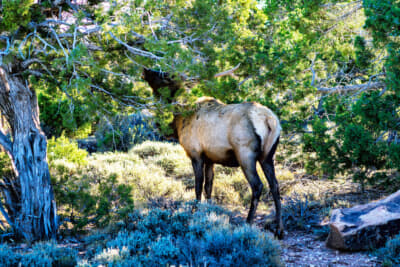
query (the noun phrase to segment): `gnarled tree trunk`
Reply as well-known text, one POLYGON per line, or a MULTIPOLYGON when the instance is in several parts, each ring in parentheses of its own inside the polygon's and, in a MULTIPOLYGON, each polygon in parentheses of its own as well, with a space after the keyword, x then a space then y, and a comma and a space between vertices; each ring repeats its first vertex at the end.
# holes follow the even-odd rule
POLYGON ((11 74, 8 69, 0 66, 0 110, 6 119, 11 129, 11 139, 3 133, 5 132, 0 131, 0 143, 10 156, 15 174, 14 189, 11 191, 10 187, 6 188, 1 188, 6 204, 7 214, 9 222, 19 235, 28 241, 48 239, 55 236, 58 226, 55 201, 52 188, 50 182, 50 176, 47 161, 47 143, 46 138, 40 127, 37 97, 34 91, 29 89, 20 76, 11 74), (19 194, 14 200, 17 198, 20 203, 6 203, 11 201, 7 195, 12 195, 19 194), (20 187, 15 190, 15 186, 20 187))

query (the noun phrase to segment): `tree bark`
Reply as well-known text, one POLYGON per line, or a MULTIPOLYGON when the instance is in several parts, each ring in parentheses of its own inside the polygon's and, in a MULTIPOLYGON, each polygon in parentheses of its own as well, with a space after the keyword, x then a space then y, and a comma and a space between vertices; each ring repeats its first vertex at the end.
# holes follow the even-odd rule
MULTIPOLYGON (((45 136, 40 127, 38 105, 35 91, 29 89, 20 76, 10 74, 9 70, 0 66, 0 111, 4 116, 10 126, 12 141, 3 133, 0 134, 0 143, 10 156, 17 181, 16 185, 21 188, 12 193, 17 192, 20 196, 18 205, 14 205, 17 211, 8 210, 12 226, 18 235, 30 242, 37 240, 49 239, 55 236, 58 226, 55 200, 50 180, 50 175, 47 160, 47 141, 45 136)), ((3 189, 3 196, 5 197, 7 193, 3 189)))

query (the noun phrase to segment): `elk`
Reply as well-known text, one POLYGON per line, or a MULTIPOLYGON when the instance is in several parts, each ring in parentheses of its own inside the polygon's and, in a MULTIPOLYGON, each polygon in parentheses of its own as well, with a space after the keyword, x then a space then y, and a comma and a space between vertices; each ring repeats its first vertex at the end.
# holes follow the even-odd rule
MULTIPOLYGON (((281 128, 279 120, 273 112, 266 107, 254 102, 247 102, 239 104, 225 104, 213 98, 203 97, 196 102, 196 108, 189 116, 175 115, 172 125, 175 134, 191 161, 195 177, 195 192, 197 201, 201 201, 202 194, 204 185, 205 196, 207 200, 211 199, 214 175, 214 164, 219 164, 230 167, 236 167, 240 166, 251 188, 252 194, 251 204, 247 219, 248 223, 252 224, 262 192, 263 185, 257 172, 256 165, 259 162, 270 186, 275 206, 277 228, 274 235, 283 238, 283 225, 281 215, 281 204, 279 186, 275 174, 273 157, 279 142, 281 128)), ((174 77, 164 72, 148 69, 144 69, 142 78, 149 83, 155 96, 160 96, 159 89, 165 87, 170 89, 171 100, 174 98, 179 86, 174 82, 174 77)))

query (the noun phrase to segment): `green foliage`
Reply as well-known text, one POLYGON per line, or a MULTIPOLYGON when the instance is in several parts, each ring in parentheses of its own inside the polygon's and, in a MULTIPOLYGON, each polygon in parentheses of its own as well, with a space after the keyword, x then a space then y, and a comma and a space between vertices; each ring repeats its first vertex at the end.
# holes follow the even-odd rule
POLYGON ((358 67, 362 69, 366 69, 370 64, 374 56, 372 52, 367 48, 365 39, 364 38, 360 36, 356 36, 354 43, 355 49, 356 63, 357 67, 358 67))
POLYGON ((10 158, 7 153, 3 152, 0 152, 0 176, 2 176, 9 177, 11 174, 12 176, 12 168, 10 158))
POLYGON ((1 254, 0 262, 1 266, 10 267, 16 266, 29 267, 31 266, 36 267, 71 267, 77 265, 77 251, 73 249, 65 247, 62 247, 52 242, 46 243, 37 243, 33 246, 32 251, 27 253, 23 253, 15 252, 6 245, 0 245, 0 256, 1 254))
POLYGON ((365 23, 365 27, 371 30, 375 42, 389 42, 392 38, 400 35, 400 8, 399 1, 395 0, 384 1, 364 0, 363 4, 367 18, 365 23))
POLYGON ((372 184, 377 183, 376 176, 371 175, 373 170, 378 169, 400 169, 397 159, 398 155, 392 150, 399 145, 390 142, 384 134, 389 129, 395 126, 397 118, 392 115, 394 110, 393 101, 389 100, 389 96, 381 97, 378 92, 368 92, 362 94, 356 102, 350 105, 349 110, 344 109, 343 105, 337 106, 335 116, 329 120, 327 119, 314 118, 313 123, 312 133, 304 135, 304 152, 315 152, 313 159, 306 166, 309 171, 321 170, 323 174, 326 174, 331 177, 338 173, 344 173, 349 170, 355 170, 353 179, 363 184, 367 182, 372 184), (330 124, 331 129, 327 128, 330 124))
MULTIPOLYGON (((400 103, 399 90, 400 86, 400 65, 398 33, 398 13, 400 9, 398 1, 366 1, 363 4, 366 17, 365 26, 371 33, 376 46, 384 44, 388 55, 385 59, 384 65, 386 70, 386 89, 379 91, 360 92, 350 96, 342 96, 335 94, 328 96, 324 99, 324 116, 313 116, 312 121, 312 134, 304 134, 304 152, 313 152, 306 166, 309 171, 319 171, 332 177, 338 173, 353 172, 353 178, 363 185, 367 182, 371 184, 384 183, 388 180, 384 172, 375 172, 375 170, 399 170, 400 166, 398 160, 400 151, 397 133, 400 129, 399 107, 400 103)), ((373 47, 367 45, 364 37, 358 36, 354 40, 356 66, 365 73, 378 71, 372 65, 375 56, 373 47)))
POLYGON ((396 266, 400 265, 400 235, 398 235, 387 241, 385 247, 381 248, 376 251, 378 256, 383 262, 383 266, 396 266))
POLYGON ((21 26, 25 27, 30 22, 31 18, 31 14, 30 10, 32 6, 35 2, 34 0, 15 0, 11 1, 2 1, 2 19, 0 25, 0 31, 8 31, 13 32, 21 26))
POLYGON ((46 88, 41 80, 36 82, 33 78, 32 80, 34 85, 40 93, 38 95, 38 102, 40 110, 40 115, 41 125, 47 136, 53 136, 58 137, 64 134, 71 137, 86 138, 91 131, 91 125, 89 121, 88 107, 83 101, 75 100, 72 103, 70 99, 62 98, 62 100, 56 99, 50 93, 55 88, 46 88))
POLYGON ((75 173, 60 162, 56 167, 58 170, 52 181, 54 186, 55 196, 58 205, 62 208, 59 214, 64 221, 64 230, 73 230, 73 232, 85 230, 88 226, 93 225, 97 227, 105 227, 111 222, 115 222, 125 217, 128 212, 132 211, 134 204, 131 193, 133 186, 122 184, 117 181, 117 174, 101 175, 94 172, 89 175, 85 174, 75 173))
POLYGON ((316 169, 320 168, 327 174, 331 177, 333 177, 334 171, 338 169, 338 164, 334 157, 332 157, 332 151, 336 146, 335 142, 328 133, 328 128, 325 123, 325 122, 318 118, 313 121, 312 128, 313 130, 311 134, 310 133, 304 134, 303 138, 304 144, 303 151, 308 153, 312 152, 316 152, 315 157, 316 160, 310 160, 305 164, 306 169, 309 173, 313 173, 316 169))
POLYGON ((131 264, 148 266, 163 265, 184 265, 201 266, 205 265, 218 266, 242 266, 246 265, 257 266, 282 266, 279 257, 279 244, 268 235, 254 227, 246 226, 234 226, 229 223, 226 211, 214 206, 197 204, 196 212, 192 213, 193 203, 187 203, 176 211, 155 209, 146 214, 138 213, 126 224, 133 230, 119 232, 115 238, 107 243, 103 250, 96 255, 94 259, 95 263, 111 266, 127 266, 131 264))
POLYGON ((86 158, 88 154, 87 151, 78 148, 77 142, 69 140, 68 138, 63 135, 58 138, 52 137, 48 142, 48 158, 51 163, 57 160, 63 160, 80 165, 84 165, 87 163, 86 158))

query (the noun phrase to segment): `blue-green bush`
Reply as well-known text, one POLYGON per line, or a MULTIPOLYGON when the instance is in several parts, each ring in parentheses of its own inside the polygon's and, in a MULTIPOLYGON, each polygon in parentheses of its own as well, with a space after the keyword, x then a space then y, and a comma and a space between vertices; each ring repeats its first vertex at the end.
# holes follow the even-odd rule
POLYGON ((11 267, 17 266, 26 267, 72 267, 77 265, 77 251, 73 249, 64 247, 60 247, 56 244, 52 242, 46 243, 38 243, 33 246, 32 251, 27 253, 23 252, 14 252, 11 248, 6 245, 0 245, 0 266, 11 267))
POLYGON ((127 151, 135 144, 139 144, 147 140, 159 140, 160 138, 154 125, 151 118, 149 118, 140 113, 136 113, 129 115, 117 115, 109 121, 104 120, 100 121, 99 125, 95 133, 99 149, 103 151, 114 150, 123 151, 127 151))
POLYGON ((317 200, 314 195, 309 194, 305 194, 302 196, 295 194, 289 197, 286 197, 284 203, 282 207, 282 217, 285 228, 289 231, 299 230, 302 231, 313 232, 317 238, 322 240, 326 238, 329 232, 329 228, 326 226, 321 226, 320 223, 329 213, 330 209, 329 200, 323 200, 325 201, 317 200))
POLYGON ((209 205, 195 205, 191 203, 182 205, 178 211, 154 209, 145 214, 134 214, 129 222, 131 231, 123 230, 113 239, 108 242, 102 251, 95 256, 94 263, 110 266, 128 266, 133 263, 137 266, 166 266, 170 265, 207 266, 280 266, 279 251, 279 245, 272 237, 256 228, 248 225, 236 226, 229 223, 229 214, 220 208, 209 205))
POLYGON ((387 241, 385 247, 381 248, 382 249, 377 250, 377 256, 381 258, 383 262, 383 266, 400 266, 400 234, 387 241))
POLYGON ((15 254, 7 245, 3 244, 1 245, 0 246, 0 266, 16 266, 18 263, 20 258, 19 255, 15 254))

